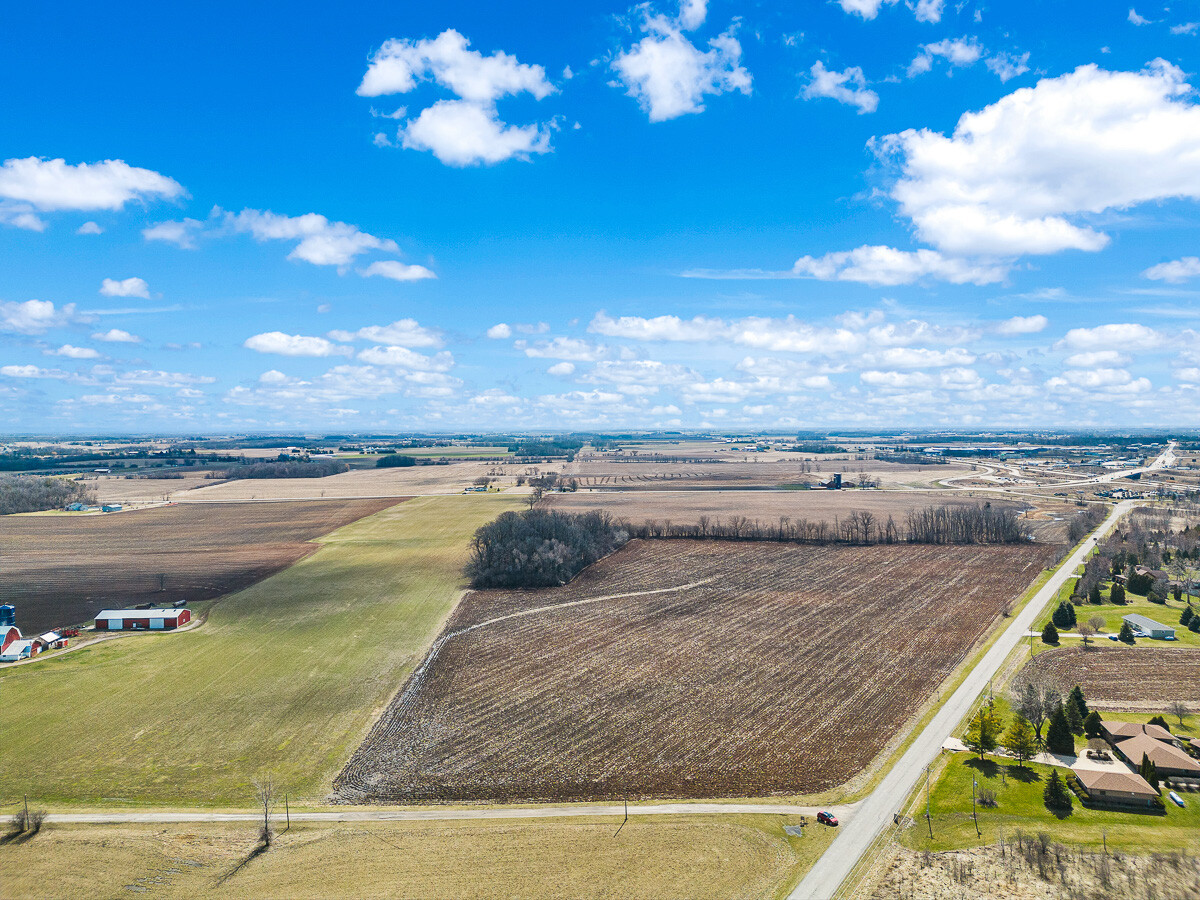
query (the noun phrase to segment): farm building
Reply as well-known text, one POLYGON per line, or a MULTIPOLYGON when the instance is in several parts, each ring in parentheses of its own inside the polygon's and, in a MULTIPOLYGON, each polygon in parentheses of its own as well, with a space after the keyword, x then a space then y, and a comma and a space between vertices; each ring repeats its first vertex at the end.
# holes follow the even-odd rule
POLYGON ((1195 779, 1200 779, 1200 763, 1190 757, 1183 751, 1169 744, 1146 735, 1141 735, 1119 742, 1115 747, 1117 754, 1124 758, 1127 763, 1135 767, 1140 765, 1144 755, 1153 763, 1158 774, 1163 777, 1181 777, 1195 779))
POLYGON ((0 653, 6 650, 11 643, 21 640, 21 631, 14 625, 0 625, 0 653))
POLYGON ((15 662, 38 654, 41 650, 41 646, 33 639, 19 639, 9 643, 0 654, 0 662, 15 662))
POLYGON ((98 630, 171 630, 191 622, 191 612, 187 609, 160 609, 104 610, 97 614, 94 627, 98 630))
POLYGON ((1175 639, 1175 629, 1139 614, 1128 614, 1123 617, 1123 621, 1127 622, 1136 633, 1142 636, 1158 639, 1175 639))
POLYGON ((60 649, 68 646, 69 639, 55 631, 50 631, 38 636, 37 641, 43 645, 44 649, 60 649))
POLYGON ((1171 732, 1159 725, 1124 722, 1101 722, 1101 731, 1104 737, 1111 743, 1115 744, 1121 741, 1141 735, 1146 735, 1154 739, 1174 744, 1177 740, 1171 732))
POLYGON ((1143 806, 1152 806, 1159 793, 1140 775, 1136 773, 1116 770, 1097 770, 1085 768, 1075 768, 1071 770, 1087 793, 1089 799, 1095 802, 1143 806))

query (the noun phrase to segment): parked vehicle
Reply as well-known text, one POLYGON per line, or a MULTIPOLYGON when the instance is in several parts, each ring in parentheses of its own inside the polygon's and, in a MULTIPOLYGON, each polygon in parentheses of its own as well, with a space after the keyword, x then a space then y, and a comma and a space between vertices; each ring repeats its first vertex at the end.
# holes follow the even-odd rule
POLYGON ((816 816, 817 822, 826 825, 836 827, 838 824, 838 819, 831 813, 827 811, 819 811, 816 816))
POLYGON ((1176 792, 1172 790, 1167 793, 1169 797, 1177 806, 1182 807, 1186 806, 1185 802, 1182 800, 1176 792))

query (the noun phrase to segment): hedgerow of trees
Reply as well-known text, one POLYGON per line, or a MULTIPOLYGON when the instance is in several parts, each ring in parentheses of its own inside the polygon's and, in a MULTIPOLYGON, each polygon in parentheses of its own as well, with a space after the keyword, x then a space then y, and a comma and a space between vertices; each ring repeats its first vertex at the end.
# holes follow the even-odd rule
POLYGON ((229 480, 246 479, 291 478, 321 478, 349 471, 349 465, 344 462, 333 460, 288 460, 286 461, 260 462, 231 468, 222 473, 222 477, 229 480))
POLYGON ((466 571, 474 588, 529 588, 565 584, 584 568, 622 546, 629 538, 629 533, 604 512, 569 514, 533 509, 519 513, 508 511, 477 531, 473 539, 466 571))
POLYGON ((58 509, 74 502, 79 502, 91 504, 96 502, 95 493, 80 482, 63 478, 43 478, 27 476, 0 476, 0 515, 4 515, 58 509))

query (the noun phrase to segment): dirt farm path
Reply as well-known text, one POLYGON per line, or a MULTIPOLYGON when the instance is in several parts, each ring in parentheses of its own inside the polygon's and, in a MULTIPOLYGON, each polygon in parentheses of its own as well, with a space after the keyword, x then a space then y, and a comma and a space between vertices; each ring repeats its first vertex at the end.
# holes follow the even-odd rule
MULTIPOLYGON (((489 820, 606 816, 622 818, 626 808, 621 804, 595 804, 591 805, 540 805, 525 807, 479 808, 427 807, 364 809, 350 808, 325 812, 290 812, 291 820, 310 822, 421 821, 489 820)), ((853 817, 858 803, 819 807, 777 803, 682 803, 630 804, 627 809, 631 816, 660 815, 724 815, 759 814, 797 816, 814 816, 820 810, 832 811, 843 823, 853 817)), ((123 824, 138 823, 159 824, 182 823, 249 822, 261 821, 262 812, 113 812, 48 814, 45 821, 56 824, 123 824)), ((282 819, 282 815, 276 812, 272 814, 273 820, 282 819)))
POLYGON ((829 900, 903 804, 952 731, 969 713, 990 679, 1017 645, 1025 639, 1034 621, 1096 545, 1097 536, 1104 534, 1140 501, 1127 500, 1118 504, 1104 521, 1078 549, 1063 560, 1055 572, 1012 622, 870 795, 862 801, 853 825, 840 829, 837 838, 789 896, 789 900, 829 900))

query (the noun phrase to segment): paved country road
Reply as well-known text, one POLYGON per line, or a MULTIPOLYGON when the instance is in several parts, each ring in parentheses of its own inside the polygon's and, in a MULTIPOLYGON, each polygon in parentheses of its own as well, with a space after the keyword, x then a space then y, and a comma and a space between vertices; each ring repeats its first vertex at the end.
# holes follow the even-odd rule
MULTIPOLYGON (((422 807, 366 809, 352 808, 315 812, 291 812, 291 821, 310 822, 424 821, 483 820, 606 816, 623 818, 626 807, 622 804, 599 804, 595 805, 542 805, 527 807, 485 808, 422 807)), ((764 803, 663 803, 659 804, 629 804, 629 816, 675 815, 774 814, 792 816, 806 815, 812 817, 821 809, 830 810, 844 822, 851 819, 858 804, 819 807, 764 803)), ((261 821, 261 812, 112 812, 48 814, 46 821, 53 824, 202 823, 261 821)), ((274 819, 283 819, 282 810, 276 810, 272 815, 274 819)))
MULTIPOLYGON (((977 699, 1013 649, 1024 640, 1039 615, 1097 543, 1092 536, 1062 562, 1056 571, 1012 622, 876 788, 859 806, 852 822, 839 829, 838 837, 789 896, 789 900, 829 900, 902 805, 957 724, 970 713, 977 699)), ((1102 535, 1140 501, 1128 500, 1117 505, 1094 534, 1102 535)))

